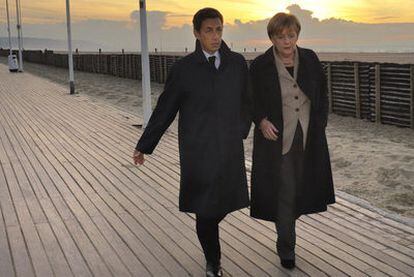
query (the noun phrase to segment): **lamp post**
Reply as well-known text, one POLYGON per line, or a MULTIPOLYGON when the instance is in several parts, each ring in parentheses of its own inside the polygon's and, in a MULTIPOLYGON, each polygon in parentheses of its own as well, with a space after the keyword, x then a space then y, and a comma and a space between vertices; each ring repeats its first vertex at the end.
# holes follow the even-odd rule
POLYGON ((73 63, 72 41, 71 32, 71 27, 70 6, 70 0, 66 0, 66 11, 67 31, 68 51, 68 56, 69 74, 69 78, 70 94, 75 94, 74 74, 73 63))
POLYGON ((7 23, 8 36, 9 48, 9 52, 8 61, 9 71, 12 72, 18 72, 19 67, 16 55, 13 55, 12 43, 11 38, 10 20, 9 9, 8 0, 6 0, 6 5, 7 23))
POLYGON ((10 20, 9 9, 8 0, 6 0, 6 6, 7 22, 8 39, 9 45, 9 55, 12 55, 13 51, 12 53, 12 46, 11 35, 10 24, 10 20))
POLYGON ((20 0, 16 0, 16 12, 17 24, 18 38, 19 56, 18 72, 23 72, 23 52, 22 54, 23 49, 23 45, 22 28, 21 15, 21 11, 20 0))
POLYGON ((146 128, 147 125, 152 112, 151 95, 150 73, 149 60, 148 43, 147 28, 146 9, 146 5, 145 0, 139 0, 140 9, 140 13, 141 47, 141 54, 142 76, 142 83, 143 103, 143 107, 144 119, 143 128, 146 128))

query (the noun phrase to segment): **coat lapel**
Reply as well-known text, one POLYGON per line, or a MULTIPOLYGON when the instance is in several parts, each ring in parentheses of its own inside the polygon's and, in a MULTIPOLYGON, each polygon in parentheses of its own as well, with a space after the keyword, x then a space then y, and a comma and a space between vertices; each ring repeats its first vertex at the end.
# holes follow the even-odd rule
MULTIPOLYGON (((219 71, 223 71, 229 63, 229 61, 231 58, 230 52, 232 51, 230 49, 224 41, 222 41, 221 46, 219 50, 220 56, 221 62, 220 60, 220 65, 218 69, 219 71)), ((196 41, 196 47, 194 52, 195 56, 195 59, 197 63, 206 64, 207 66, 208 62, 202 50, 201 44, 200 43, 198 39, 196 41)))
POLYGON ((294 76, 292 77, 286 68, 281 59, 277 56, 275 47, 273 47, 273 53, 277 70, 280 77, 294 81, 297 79, 298 68, 299 64, 299 58, 297 52, 297 50, 295 50, 296 52, 294 58, 294 76))
POLYGON ((314 92, 311 88, 311 79, 310 81, 311 72, 309 72, 309 66, 307 63, 307 61, 304 56, 303 50, 299 47, 297 47, 297 51, 299 58, 299 65, 297 75, 297 82, 299 86, 304 93, 311 101, 312 102, 314 102, 314 92))
POLYGON ((282 103, 281 102, 281 90, 279 76, 274 57, 273 50, 273 45, 265 52, 264 56, 264 60, 262 66, 261 73, 264 77, 263 80, 265 80, 267 84, 265 85, 268 90, 267 100, 269 105, 266 106, 270 109, 266 112, 270 115, 273 115, 273 119, 277 120, 279 124, 278 125, 279 130, 281 131, 283 127, 282 103))
POLYGON ((218 70, 221 71, 225 70, 225 69, 229 63, 229 61, 231 58, 230 52, 232 51, 230 49, 224 41, 222 41, 221 46, 219 52, 220 52, 221 60, 220 66, 218 70))

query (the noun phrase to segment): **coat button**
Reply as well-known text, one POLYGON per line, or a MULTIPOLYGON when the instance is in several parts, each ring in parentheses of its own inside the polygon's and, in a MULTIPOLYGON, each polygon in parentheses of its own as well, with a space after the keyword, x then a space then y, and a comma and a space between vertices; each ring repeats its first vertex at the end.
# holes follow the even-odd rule
POLYGON ((299 108, 294 109, 297 111, 295 112, 299 112, 299 108))
POLYGON ((298 100, 300 98, 297 96, 295 96, 295 99, 298 100))
POLYGON ((297 84, 294 84, 293 87, 296 88, 297 88, 297 84))

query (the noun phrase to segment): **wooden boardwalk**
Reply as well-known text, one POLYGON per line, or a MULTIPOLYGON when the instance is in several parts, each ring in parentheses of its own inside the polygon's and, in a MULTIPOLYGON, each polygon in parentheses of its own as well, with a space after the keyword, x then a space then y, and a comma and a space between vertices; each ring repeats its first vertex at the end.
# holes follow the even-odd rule
MULTIPOLYGON (((0 276, 204 276, 204 259, 195 233, 193 216, 178 212, 179 164, 176 133, 173 129, 167 133, 152 156, 148 157, 145 165, 138 168, 131 163, 132 150, 141 131, 131 125, 139 123, 140 119, 105 105, 93 103, 84 96, 69 96, 66 88, 29 74, 9 74, 5 65, 0 66, 0 276)), ((291 272, 281 268, 275 250, 275 234, 273 224, 251 219, 247 209, 228 215, 221 225, 221 232, 223 256, 222 260, 225 276, 414 276, 414 227, 357 205, 339 196, 336 203, 325 213, 302 217, 297 228, 297 268, 291 272)))

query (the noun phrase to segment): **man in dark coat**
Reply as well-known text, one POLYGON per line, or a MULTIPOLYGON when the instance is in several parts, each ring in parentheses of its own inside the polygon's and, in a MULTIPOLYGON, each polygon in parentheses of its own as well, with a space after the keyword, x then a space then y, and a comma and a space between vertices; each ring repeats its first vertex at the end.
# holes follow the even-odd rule
POLYGON ((145 154, 151 154, 165 131, 179 112, 178 132, 181 173, 179 204, 180 211, 196 213, 196 229, 207 263, 206 272, 208 276, 221 276, 218 225, 227 213, 246 207, 249 203, 244 161, 243 138, 247 137, 250 126, 248 107, 247 86, 248 69, 244 58, 239 54, 232 52, 222 40, 223 17, 216 9, 206 8, 196 12, 193 20, 194 34, 197 39, 196 50, 174 64, 168 77, 165 86, 147 126, 136 147, 133 157, 135 164, 143 164, 145 154))

